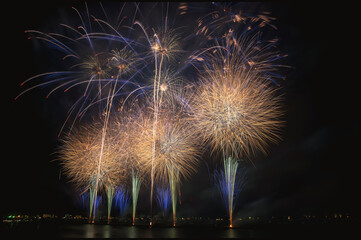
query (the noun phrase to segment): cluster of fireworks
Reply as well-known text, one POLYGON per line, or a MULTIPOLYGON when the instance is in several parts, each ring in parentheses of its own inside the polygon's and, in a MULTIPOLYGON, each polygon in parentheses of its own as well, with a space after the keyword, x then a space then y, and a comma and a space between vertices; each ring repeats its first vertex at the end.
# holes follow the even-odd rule
POLYGON ((139 193, 143 187, 150 188, 150 208, 152 217, 153 192, 156 185, 156 198, 164 215, 172 205, 174 227, 176 222, 177 197, 181 190, 181 183, 197 172, 198 160, 204 148, 209 147, 214 152, 222 152, 224 170, 215 171, 215 181, 227 208, 231 226, 235 201, 244 184, 244 173, 238 170, 241 159, 251 158, 253 154, 260 151, 266 153, 268 144, 280 141, 279 131, 282 124, 282 113, 277 71, 281 66, 277 61, 283 57, 276 49, 277 39, 262 39, 262 29, 275 29, 268 11, 252 15, 243 11, 241 4, 219 3, 205 3, 198 7, 196 3, 162 3, 140 6, 136 3, 125 3, 121 6, 115 19, 108 16, 100 2, 98 7, 104 11, 100 16, 92 15, 86 2, 82 11, 72 7, 81 24, 60 24, 63 33, 45 33, 34 30, 26 31, 30 39, 39 40, 54 48, 62 54, 61 60, 69 64, 66 70, 39 74, 24 81, 20 86, 34 84, 20 93, 16 98, 37 87, 55 85, 46 96, 47 98, 56 91, 73 92, 75 98, 59 134, 63 139, 58 151, 58 157, 64 173, 79 191, 80 195, 87 195, 89 204, 89 221, 94 222, 100 194, 105 194, 107 201, 109 222, 113 201, 123 215, 128 205, 132 204, 132 218, 134 224, 139 193), (165 14, 151 16, 162 16, 160 27, 147 21, 145 16, 151 13, 157 9, 165 14), (173 27, 175 20, 192 18, 195 14, 194 26, 173 27), (62 135, 66 126, 70 126, 68 132, 62 135))

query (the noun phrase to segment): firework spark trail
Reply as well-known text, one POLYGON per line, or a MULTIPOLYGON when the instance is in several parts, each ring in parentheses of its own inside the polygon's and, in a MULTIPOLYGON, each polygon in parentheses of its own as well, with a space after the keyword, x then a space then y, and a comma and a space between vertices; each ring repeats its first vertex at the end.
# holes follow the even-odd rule
MULTIPOLYGON (((104 124, 102 130, 102 137, 100 150, 98 164, 96 180, 95 185, 94 204, 95 206, 96 204, 97 195, 99 180, 100 172, 103 154, 104 143, 105 141, 107 131, 107 127, 114 96, 114 92, 116 88, 117 84, 117 80, 118 78, 117 77, 113 88, 109 89, 105 113, 105 119, 104 124)), ((94 224, 95 217, 95 213, 94 211, 94 216, 92 221, 94 224)), ((101 95, 101 88, 99 91, 99 95, 101 95)), ((108 214, 108 221, 109 223, 109 218, 110 216, 108 214)), ((110 210, 109 213, 110 215, 110 210)))
MULTIPOLYGON (((151 48, 153 49, 155 64, 155 71, 154 80, 153 95, 154 113, 153 132, 153 140, 155 137, 155 135, 157 124, 158 107, 156 90, 157 88, 157 80, 156 82, 157 76, 157 69, 158 69, 156 53, 155 54, 155 49, 151 48)), ((152 226, 152 207, 153 197, 154 177, 154 168, 155 148, 155 141, 153 141, 152 159, 151 174, 151 183, 150 202, 150 212, 151 210, 150 216, 151 214, 150 226, 152 226)), ((143 26, 140 22, 136 21, 133 23, 136 24, 140 26, 144 33, 147 39, 150 46, 152 46, 147 33, 146 32, 143 26)))
MULTIPOLYGON (((117 81, 112 75, 121 76, 128 75, 132 70, 136 74, 140 73, 137 69, 140 63, 146 65, 144 59, 137 54, 132 45, 139 45, 134 41, 130 42, 118 31, 110 24, 93 16, 95 22, 97 22, 103 32, 94 32, 90 23, 88 8, 87 11, 89 26, 85 25, 84 18, 76 8, 72 7, 81 23, 79 27, 73 27, 66 24, 60 24, 63 28, 70 29, 74 36, 68 34, 50 33, 45 33, 35 30, 26 30, 25 33, 30 35, 30 37, 48 43, 50 47, 54 47, 61 53, 66 55, 62 57, 62 61, 72 57, 76 62, 69 60, 72 65, 68 69, 74 71, 61 71, 39 74, 24 81, 21 86, 28 82, 43 78, 48 81, 31 86, 23 91, 14 98, 16 100, 25 93, 36 88, 50 84, 61 83, 50 91, 45 98, 47 98, 57 90, 65 88, 64 93, 70 89, 77 86, 86 85, 83 94, 78 99, 72 107, 59 133, 59 137, 68 120, 70 120, 70 115, 74 114, 75 118, 71 126, 74 126, 75 122, 80 116, 84 116, 85 111, 89 108, 88 104, 88 100, 92 98, 93 103, 97 97, 91 97, 94 93, 90 94, 91 89, 96 90, 95 95, 99 96, 99 103, 101 99, 108 102, 108 98, 102 98, 102 90, 110 83, 117 81), (121 50, 117 50, 118 44, 115 49, 113 42, 120 43, 124 46, 121 50), (100 40, 109 42, 107 48, 99 44, 100 40), (80 103, 81 106, 77 112, 75 107, 80 103), (105 30, 110 30, 112 34, 106 33, 105 30), (101 47, 104 51, 98 51, 101 47), (107 83, 103 86, 102 81, 107 83), (92 88, 93 83, 96 87, 92 88)), ((115 92, 117 93, 124 87, 125 83, 115 92)))
MULTIPOLYGON (((102 131, 102 135, 101 146, 99 156, 98 164, 96 181, 95 190, 95 201, 94 205, 96 205, 96 200, 100 174, 101 165, 102 161, 104 144, 106 136, 106 132, 110 114, 111 109, 114 96, 114 92, 116 87, 117 81, 116 81, 114 85, 113 91, 112 89, 113 94, 112 95, 110 90, 108 94, 107 106, 105 114, 105 119, 102 131), (110 95, 111 93, 111 97, 110 95)), ((95 213, 94 211, 94 216, 92 221, 94 224, 95 217, 95 213)), ((108 214, 108 221, 109 223, 109 218, 110 216, 108 214)), ((110 210, 109 213, 110 215, 110 210)))
POLYGON ((205 4, 201 9, 198 3, 180 3, 178 7, 180 11, 180 15, 191 13, 201 17, 196 20, 197 24, 195 31, 195 36, 202 36, 208 40, 218 38, 231 30, 235 32, 257 31, 267 26, 268 26, 275 30, 278 28, 271 22, 275 20, 275 18, 270 16, 270 12, 266 11, 259 12, 249 11, 250 4, 241 2, 213 2, 210 4, 205 4))
POLYGON ((140 26, 144 33, 152 50, 154 58, 154 65, 155 69, 153 85, 153 124, 152 128, 153 140, 152 153, 151 176, 150 203, 151 214, 150 227, 152 224, 152 212, 153 200, 154 178, 154 165, 156 148, 156 144, 155 142, 158 124, 158 116, 161 105, 162 98, 163 92, 161 86, 161 78, 163 69, 164 61, 165 56, 168 60, 174 58, 174 54, 178 52, 177 36, 172 36, 173 32, 167 31, 167 27, 164 25, 164 31, 160 31, 160 38, 155 31, 153 37, 153 43, 149 38, 147 33, 143 26, 140 22, 137 21, 133 24, 136 24, 140 26), (158 63, 158 56, 160 56, 160 60, 158 63))
POLYGON ((134 169, 132 169, 132 211, 132 225, 136 224, 135 223, 135 216, 138 199, 140 187, 142 182, 140 178, 137 173, 134 172, 134 169))
POLYGON ((240 169, 237 159, 230 157, 224 157, 224 163, 223 170, 218 171, 216 170, 214 174, 214 178, 216 186, 220 194, 226 209, 227 209, 230 221, 230 227, 233 227, 233 212, 235 208, 235 204, 242 190, 245 183, 246 177, 244 170, 240 169))
POLYGON ((112 147, 117 153, 117 160, 120 165, 123 169, 125 173, 124 176, 120 182, 116 183, 116 185, 127 186, 128 181, 124 179, 131 177, 132 181, 131 181, 133 209, 133 220, 135 220, 135 213, 138 197, 140 187, 142 180, 139 175, 142 172, 139 165, 139 161, 133 157, 135 149, 131 147, 133 143, 131 137, 134 123, 135 115, 141 110, 139 106, 134 103, 124 109, 122 108, 118 109, 119 111, 116 115, 112 115, 112 117, 109 121, 107 128, 108 132, 107 136, 108 140, 112 145, 112 147))
POLYGON ((172 206, 173 218, 173 227, 175 227, 176 223, 176 215, 177 197, 179 181, 179 170, 178 168, 174 168, 168 172, 169 176, 169 183, 171 191, 172 206))
MULTIPOLYGON (((113 100, 115 95, 115 91, 117 86, 118 79, 120 74, 127 71, 126 66, 127 65, 122 64, 118 64, 119 70, 117 77, 115 78, 115 82, 113 87, 109 89, 106 106, 104 124, 102 130, 102 135, 101 146, 99 155, 98 166, 97 175, 95 184, 94 205, 96 205, 96 199, 98 188, 99 178, 102 161, 104 144, 107 133, 108 123, 111 111, 113 100)), ((108 223, 109 223, 111 204, 111 202, 108 207, 108 223)), ((120 55, 119 59, 115 59, 118 63, 123 59, 122 55, 121 57, 120 55)), ((94 214, 92 222, 94 223, 95 217, 95 211, 94 214)), ((99 88, 99 96, 101 96, 101 88, 99 88)), ((110 193, 114 192, 110 188, 110 193)), ((125 57, 127 57, 131 56, 131 54, 127 54, 129 55, 125 57)), ((110 196, 111 195, 107 196, 112 198, 112 195, 110 196)), ((112 60, 115 58, 113 56, 112 60)), ((109 202, 109 197, 108 200, 109 202)))
MULTIPOLYGON (((66 54, 63 60, 73 55, 76 59, 81 59, 80 55, 78 54, 65 44, 52 36, 59 36, 68 39, 76 43, 85 37, 94 55, 86 59, 82 62, 71 67, 80 66, 86 77, 90 77, 89 80, 81 81, 77 81, 81 78, 76 78, 66 82, 55 88, 47 95, 47 97, 56 90, 66 85, 71 84, 64 92, 82 83, 87 83, 83 96, 79 98, 79 100, 87 95, 88 90, 90 90, 90 83, 95 82, 98 86, 98 94, 100 100, 102 97, 102 91, 103 87, 101 82, 108 78, 111 73, 108 69, 111 67, 118 70, 116 77, 110 81, 110 83, 114 82, 113 86, 111 86, 108 92, 106 100, 104 124, 102 130, 102 137, 98 161, 98 165, 94 188, 91 201, 96 207, 99 181, 105 141, 107 134, 107 128, 115 91, 117 86, 118 78, 125 73, 129 72, 129 65, 137 60, 133 58, 132 52, 118 51, 113 50, 109 62, 111 66, 104 66, 100 57, 101 57, 102 52, 96 53, 94 46, 90 37, 91 36, 96 38, 96 33, 91 35, 88 31, 84 23, 82 16, 76 8, 72 7, 78 15, 81 21, 82 25, 77 28, 83 30, 85 35, 75 30, 81 36, 75 40, 60 34, 47 34, 33 30, 27 31, 27 33, 38 34, 36 38, 53 44, 66 54)), ((115 29, 111 25, 104 21, 94 17, 94 19, 100 26, 100 23, 104 24, 116 33, 127 46, 134 50, 124 37, 115 29)), ((73 74, 77 72, 57 72, 59 73, 41 74, 31 78, 22 83, 23 84, 37 77, 44 76, 42 75, 54 76, 54 74, 73 74)), ((26 90, 17 96, 16 99, 24 93, 32 89, 44 85, 42 84, 38 84, 26 90)), ((55 82, 69 78, 58 78, 49 82, 55 82)), ((72 125, 73 126, 77 117, 80 116, 81 107, 80 108, 72 125)), ((77 101, 73 106, 70 113, 74 112, 77 101)), ((94 223, 95 215, 95 208, 92 221, 94 223)), ((72 27, 65 25, 68 28, 73 29, 72 27)), ((84 98, 83 106, 87 98, 84 98)), ((65 124, 65 122, 61 129, 62 130, 65 124)), ((68 120, 69 116, 65 119, 68 120)), ((103 30, 105 29, 101 26, 103 30)))
POLYGON ((233 215, 232 217, 233 209, 233 202, 234 192, 236 173, 238 165, 238 162, 233 160, 234 161, 230 160, 233 158, 226 158, 228 159, 224 160, 224 169, 226 180, 228 196, 228 207, 230 222, 230 227, 232 227, 232 223, 233 215))
POLYGON ((90 203, 89 208, 89 218, 88 218, 90 222, 90 220, 91 218, 93 213, 93 209, 95 205, 94 206, 94 202, 95 190, 93 184, 91 184, 89 190, 89 205, 90 203))
MULTIPOLYGON (((137 157, 136 153, 138 150, 136 144, 138 140, 135 134, 141 134, 140 128, 142 128, 141 124, 144 117, 144 108, 139 103, 137 98, 124 107, 121 103, 120 106, 119 113, 115 114, 108 125, 109 137, 113 143, 113 147, 118 150, 118 160, 124 163, 123 168, 125 168, 126 178, 130 178, 131 180, 130 184, 132 200, 132 210, 133 226, 135 222, 135 216, 138 198, 141 185, 146 179, 148 175, 148 169, 143 167, 143 162, 141 158, 137 157)), ((120 183, 126 187, 127 183, 125 180, 120 183)))
POLYGON ((93 189, 88 190, 92 192, 90 192, 88 197, 89 199, 89 203, 92 205, 88 207, 92 208, 90 210, 90 217, 88 218, 91 218, 91 215, 92 211, 96 211, 96 208, 97 210, 102 201, 102 196, 100 195, 101 196, 97 196, 97 203, 95 206, 92 201, 94 201, 90 198, 94 195, 94 189, 93 189))
POLYGON ((108 212, 107 210, 108 218, 107 222, 109 225, 110 221, 110 217, 112 205, 113 197, 114 197, 115 187, 113 185, 109 184, 107 184, 105 188, 106 193, 107 197, 107 206, 108 212))

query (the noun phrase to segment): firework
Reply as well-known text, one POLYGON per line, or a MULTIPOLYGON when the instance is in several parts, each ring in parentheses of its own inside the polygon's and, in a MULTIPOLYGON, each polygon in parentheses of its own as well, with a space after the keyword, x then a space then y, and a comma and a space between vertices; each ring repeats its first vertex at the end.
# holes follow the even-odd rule
MULTIPOLYGON (((200 82, 190 100, 190 106, 191 117, 204 142, 209 144, 213 152, 218 150, 223 152, 224 171, 215 175, 217 186, 227 207, 231 228, 232 224, 235 196, 235 192, 239 192, 242 187, 236 178, 239 157, 249 157, 259 151, 266 153, 268 143, 277 143, 280 139, 279 131, 283 122, 281 118, 283 114, 281 107, 282 99, 277 93, 279 84, 274 80, 281 77, 275 72, 282 66, 276 62, 283 57, 274 49, 277 39, 265 40, 261 38, 261 33, 257 30, 267 25, 276 28, 271 23, 272 18, 267 15, 270 13, 263 13, 255 17, 249 17, 242 11, 237 12, 227 3, 222 5, 215 3, 216 8, 212 13, 212 17, 199 18, 197 26, 202 28, 195 34, 203 34, 209 39, 214 39, 215 49, 208 48, 199 61, 204 65, 200 70, 200 82), (239 36, 236 25, 244 23, 243 31, 239 36), (222 7, 220 12, 218 6, 222 7)), ((185 14, 188 9, 188 5, 182 4, 182 10, 185 14)), ((192 57, 199 59, 199 54, 192 57)))
MULTIPOLYGON (((213 151, 223 151, 224 172, 217 175, 218 187, 224 191, 231 223, 237 182, 238 158, 248 157, 259 151, 265 153, 269 144, 280 141, 279 131, 282 124, 282 100, 278 93, 279 85, 276 80, 282 77, 276 73, 279 67, 278 60, 285 57, 275 50, 276 38, 265 40, 259 30, 267 25, 276 30, 268 11, 256 15, 248 13, 242 4, 224 3, 212 3, 200 13, 194 22, 196 29, 188 34, 183 31, 184 27, 173 28, 169 16, 169 2, 166 6, 162 4, 161 25, 153 26, 146 19, 136 20, 137 17, 143 17, 138 4, 134 4, 135 8, 133 17, 129 17, 130 11, 126 10, 128 17, 122 15, 125 3, 121 9, 116 22, 112 24, 102 5, 103 15, 107 21, 90 14, 87 3, 85 13, 72 7, 82 24, 72 21, 73 25, 61 24, 62 33, 45 33, 35 30, 25 31, 29 38, 45 43, 61 53, 62 65, 66 70, 42 73, 25 80, 20 86, 30 86, 19 94, 15 99, 35 88, 55 85, 46 97, 57 91, 68 93, 72 103, 65 121, 60 130, 59 137, 69 119, 74 118, 59 153, 63 171, 82 193, 89 193, 89 220, 94 221, 100 193, 105 192, 107 199, 107 212, 109 224, 113 199, 123 215, 129 200, 127 189, 131 189, 133 226, 134 225, 140 185, 147 185, 150 178, 150 212, 152 225, 152 212, 153 190, 155 183, 164 189, 169 189, 169 199, 162 195, 162 201, 172 201, 173 227, 176 221, 177 194, 180 190, 180 183, 196 172, 197 160, 201 153, 200 144, 209 144, 213 151), (98 110, 93 123, 74 128, 76 121, 81 119, 96 106, 98 110), (189 66, 195 67, 186 74, 195 76, 194 71, 200 72, 196 83, 185 83, 184 69, 189 66), (194 37, 195 42, 185 42, 194 37), (210 39, 214 45, 209 47, 210 39)), ((192 3, 180 3, 177 11, 181 15, 197 11, 192 3)))
POLYGON ((142 180, 140 176, 143 172, 139 164, 140 164, 139 159, 134 157, 134 151, 137 151, 133 147, 132 134, 135 116, 136 113, 142 109, 139 106, 133 103, 123 109, 121 108, 119 113, 112 115, 108 123, 107 128, 107 137, 108 141, 112 143, 112 147, 117 155, 117 161, 120 167, 124 168, 123 169, 124 176, 121 182, 117 182, 122 186, 127 186, 129 182, 128 178, 131 178, 132 197, 133 209, 133 225, 135 218, 135 213, 140 187, 142 180))
POLYGON ((110 221, 110 217, 112 205, 113 197, 114 197, 115 187, 113 185, 109 184, 108 183, 105 187, 105 189, 107 197, 107 206, 108 212, 107 210, 108 218, 107 216, 108 222, 109 225, 110 221))
POLYGON ((135 222, 135 216, 137 204, 139 193, 140 188, 141 184, 141 180, 137 172, 136 174, 132 168, 132 210, 133 208, 132 215, 132 223, 134 226, 135 222))
MULTIPOLYGON (((177 169, 181 178, 188 178, 196 171, 197 157, 199 154, 198 142, 188 123, 181 118, 179 112, 178 114, 167 109, 167 111, 164 110, 157 115, 157 126, 155 135, 154 133, 154 115, 150 113, 146 114, 141 118, 139 119, 137 129, 134 133, 136 139, 133 146, 138 150, 135 153, 138 159, 141 159, 142 163, 142 167, 150 172, 152 182, 156 181, 162 184, 167 184, 169 172, 177 169)), ((151 185, 151 193, 152 191, 153 185, 151 185)))
MULTIPOLYGON (((102 141, 100 132, 102 131, 102 126, 99 124, 94 123, 94 124, 82 126, 78 128, 70 135, 65 138, 59 152, 59 158, 64 172, 71 182, 75 183, 78 188, 88 190, 90 191, 90 216, 93 209, 93 205, 96 206, 97 192, 99 190, 106 190, 111 195, 112 189, 126 176, 124 166, 122 169, 122 162, 118 161, 120 153, 117 148, 116 149, 109 138, 104 142, 103 149, 101 143, 102 141), (98 159, 101 152, 102 152, 103 156, 102 164, 99 171, 98 159), (98 178, 98 185, 96 183, 98 178)), ((94 210, 94 217, 95 215, 95 208, 94 210)))
MULTIPOLYGON (((56 83, 60 84, 49 92, 48 97, 54 92, 61 89, 67 92, 76 87, 83 86, 83 90, 76 94, 77 98, 68 115, 60 131, 61 132, 71 115, 76 116, 70 128, 72 130, 76 119, 83 117, 91 106, 99 105, 99 113, 103 118, 100 143, 96 144, 99 148, 96 179, 92 181, 92 186, 95 204, 97 199, 98 189, 102 188, 103 183, 99 183, 101 175, 107 136, 110 132, 108 128, 108 122, 115 96, 121 95, 120 90, 132 80, 146 65, 145 61, 149 59, 146 54, 142 57, 134 50, 134 46, 142 46, 136 42, 125 37, 124 31, 119 30, 125 25, 129 33, 133 26, 135 14, 132 21, 128 22, 129 26, 125 23, 121 24, 124 18, 116 23, 117 28, 110 23, 106 13, 107 22, 90 14, 87 5, 85 14, 72 7, 82 24, 73 26, 65 24, 59 24, 63 29, 62 33, 45 33, 35 30, 26 30, 29 38, 42 41, 57 49, 62 55, 61 59, 69 64, 68 69, 64 71, 51 72, 39 74, 24 81, 21 85, 32 83, 35 84, 19 94, 16 99, 25 93, 35 88, 56 83), (43 79, 47 81, 38 84, 33 81, 43 79), (144 66, 139 66, 141 62, 144 66)), ((167 68, 168 63, 173 63, 177 58, 180 52, 180 37, 177 30, 169 29, 166 23, 163 28, 152 29, 151 38, 146 34, 149 44, 147 53, 151 52, 155 63, 155 69, 153 89, 154 110, 153 129, 153 141, 157 130, 157 121, 160 104, 162 97, 160 93, 165 91, 167 87, 166 83, 161 83, 162 70, 167 68)), ((114 186, 110 186, 107 191, 111 198, 114 186)), ((152 166, 151 182, 153 187, 154 170, 152 166)), ((138 21, 139 26, 144 30, 143 26, 138 21)), ((139 87, 139 83, 133 85, 139 87)), ((153 148, 153 159, 154 157, 154 146, 153 148)), ((120 20, 120 13, 117 20, 120 20)))
POLYGON ((65 93, 68 93, 76 87, 80 91, 74 91, 70 98, 74 100, 74 104, 70 107, 68 115, 60 130, 59 137, 67 122, 74 116, 73 122, 71 125, 70 132, 77 119, 81 119, 90 107, 98 105, 100 114, 104 114, 104 109, 107 109, 109 103, 109 91, 113 94, 119 95, 124 88, 130 86, 140 86, 131 82, 139 72, 138 70, 145 66, 139 66, 144 63, 124 36, 107 22, 93 16, 95 24, 91 24, 89 11, 84 16, 75 8, 71 8, 74 10, 81 21, 81 25, 72 26, 65 24, 60 24, 62 33, 46 33, 35 30, 26 30, 25 33, 30 36, 28 38, 44 42, 49 46, 57 50, 55 56, 59 56, 61 60, 61 66, 65 66, 66 70, 41 73, 22 82, 20 86, 26 86, 33 84, 15 97, 16 100, 25 93, 35 88, 55 85, 46 96, 46 99, 55 92, 61 90, 65 93), (84 19, 88 19, 90 21, 85 25, 84 19), (40 79, 43 82, 37 83, 40 79), (104 102, 108 103, 104 106, 104 102))
POLYGON ((230 223, 230 227, 232 227, 233 221, 233 213, 235 206, 235 204, 244 185, 245 181, 245 174, 243 170, 239 170, 239 165, 236 159, 232 157, 228 157, 224 159, 224 166, 223 170, 215 171, 214 176, 216 186, 221 195, 223 201, 226 207, 226 209, 229 215, 230 223))
POLYGON ((270 16, 270 12, 266 11, 256 12, 251 10, 255 6, 251 4, 242 2, 220 2, 204 3, 201 8, 199 3, 194 3, 190 2, 188 3, 180 3, 178 7, 180 11, 179 15, 185 15, 189 13, 195 14, 199 16, 196 21, 195 35, 203 37, 208 40, 219 38, 228 32, 250 32, 254 30, 268 26, 274 29, 277 29, 273 22, 275 18, 270 16))
MULTIPOLYGON (((93 148, 97 148, 98 159, 95 180, 92 180, 92 197, 96 206, 98 190, 105 183, 100 183, 102 177, 103 165, 108 165, 103 163, 103 159, 108 157, 102 154, 107 151, 104 146, 106 139, 108 122, 114 98, 129 80, 124 81, 123 79, 132 79, 134 76, 129 75, 136 70, 138 58, 135 57, 134 49, 123 36, 107 22, 97 18, 93 17, 97 27, 104 31, 104 26, 112 31, 116 31, 116 35, 102 32, 101 33, 93 32, 96 27, 90 23, 90 16, 87 9, 88 24, 84 23, 82 14, 77 9, 73 8, 80 18, 82 25, 74 27, 64 24, 60 24, 74 35, 70 35, 54 33, 45 33, 34 30, 25 31, 32 36, 29 38, 39 39, 52 45, 65 54, 61 59, 71 62, 69 70, 39 74, 24 81, 21 86, 36 79, 43 78, 48 81, 33 86, 20 93, 15 99, 31 89, 53 83, 61 83, 60 85, 51 90, 47 97, 58 89, 62 89, 66 92, 75 87, 80 85, 84 86, 82 93, 71 108, 69 114, 60 131, 60 133, 71 115, 75 113, 75 119, 70 129, 72 129, 76 119, 84 114, 88 110, 90 106, 100 103, 99 108, 100 115, 104 116, 101 134, 101 141, 93 148), (114 48, 110 42, 117 42, 117 48, 114 48), (103 102, 106 102, 105 107, 101 107, 103 102)), ((108 201, 111 201, 114 185, 111 181, 111 186, 107 186, 108 201)), ((110 216, 111 202, 108 202, 108 219, 110 216)), ((94 159, 94 155, 88 158, 94 159)))
POLYGON ((91 187, 89 190, 81 195, 83 201, 83 205, 89 205, 89 222, 91 221, 90 218, 91 219, 93 211, 94 209, 94 215, 95 213, 102 201, 102 196, 97 196, 97 201, 95 201, 94 202, 94 191, 91 187), (96 202, 96 206, 95 203, 95 202, 96 202))
POLYGON ((169 182, 171 193, 172 204, 173 218, 173 226, 175 226, 176 222, 176 214, 177 198, 177 194, 179 186, 179 169, 177 168, 173 168, 175 169, 172 169, 168 172, 169 176, 169 182))
MULTIPOLYGON (((160 113, 158 120, 158 126, 155 141, 155 159, 154 163, 155 175, 156 180, 161 183, 167 183, 168 179, 168 173, 174 169, 178 169, 181 177, 186 178, 190 177, 192 173, 196 172, 197 158, 199 152, 197 147, 198 143, 190 128, 187 127, 187 123, 177 116, 169 112, 160 113)), ((135 137, 140 140, 135 142, 137 151, 135 154, 143 161, 143 168, 152 169, 153 128, 152 130, 153 121, 151 114, 148 114, 139 125, 138 134, 137 132, 135 137)))
MULTIPOLYGON (((170 39, 167 38, 168 34, 162 34, 161 42, 156 32, 154 35, 156 41, 152 45, 152 49, 154 53, 155 63, 155 70, 153 98, 154 110, 153 126, 152 137, 152 151, 151 174, 151 194, 150 198, 151 204, 151 210, 152 212, 153 191, 155 164, 154 162, 156 157, 156 139, 158 123, 158 116, 159 108, 161 107, 160 103, 162 98, 162 93, 159 99, 159 90, 165 90, 164 83, 162 86, 160 82, 164 58, 169 59, 170 53, 174 52, 173 51, 173 47, 175 41, 166 41, 170 39), (157 57, 160 52, 160 59, 159 66, 157 66, 157 57)), ((150 226, 152 223, 150 221, 150 226)))
MULTIPOLYGON (((93 184, 90 184, 89 188, 88 190, 82 191, 81 197, 83 201, 83 205, 89 204, 89 222, 91 221, 90 218, 91 219, 93 212, 93 208, 95 212, 100 202, 101 201, 96 201, 96 203, 98 204, 94 205, 95 191, 93 184)), ((98 200, 101 200, 101 196, 98 196, 98 200)))
POLYGON ((167 186, 158 185, 156 188, 156 198, 159 206, 163 214, 163 218, 167 214, 170 204, 171 200, 171 196, 169 187, 167 186))
POLYGON ((180 54, 182 51, 180 47, 180 37, 179 32, 175 29, 170 29, 165 27, 158 30, 159 31, 154 31, 154 28, 153 31, 153 38, 150 38, 151 50, 152 53, 156 59, 160 59, 159 66, 163 65, 161 64, 173 63, 178 59, 180 54))
POLYGON ((121 216, 123 216, 128 206, 129 200, 129 198, 127 190, 122 186, 121 186, 117 188, 115 195, 115 206, 119 208, 120 217, 121 216))
POLYGON ((235 51, 227 54, 220 60, 218 55, 207 64, 209 65, 204 65, 204 70, 200 76, 200 83, 192 103, 191 111, 197 129, 205 142, 209 142, 214 150, 224 150, 226 157, 232 153, 236 155, 249 155, 259 150, 265 153, 268 142, 277 142, 280 138, 278 133, 282 122, 280 119, 282 115, 281 106, 281 98, 276 95, 277 88, 260 72, 252 69, 244 67, 245 61, 235 51))

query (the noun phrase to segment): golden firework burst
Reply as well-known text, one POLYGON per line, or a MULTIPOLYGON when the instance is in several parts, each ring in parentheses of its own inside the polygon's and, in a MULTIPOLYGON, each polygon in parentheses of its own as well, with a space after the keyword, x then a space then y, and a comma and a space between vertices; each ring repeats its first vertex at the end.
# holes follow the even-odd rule
POLYGON ((227 54, 220 60, 218 55, 210 60, 210 64, 204 66, 204 71, 200 74, 201 83, 192 101, 192 116, 197 129, 204 141, 210 143, 214 150, 222 150, 229 154, 233 153, 243 155, 249 155, 258 151, 266 153, 266 149, 269 142, 276 142, 280 139, 279 130, 282 124, 281 116, 283 115, 281 107, 281 97, 276 95, 277 89, 261 72, 251 68, 244 68, 244 61, 235 51, 227 54))

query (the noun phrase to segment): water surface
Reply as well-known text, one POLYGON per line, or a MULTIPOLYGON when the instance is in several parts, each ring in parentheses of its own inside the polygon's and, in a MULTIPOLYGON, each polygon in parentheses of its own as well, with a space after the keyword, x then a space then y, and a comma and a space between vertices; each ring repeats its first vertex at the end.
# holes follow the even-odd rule
POLYGON ((35 237, 41 237, 52 238, 56 237, 69 238, 198 238, 227 238, 250 239, 267 239, 271 238, 280 239, 307 239, 311 238, 326 239, 336 237, 344 240, 348 236, 352 236, 356 229, 354 225, 334 225, 330 224, 314 225, 285 225, 277 224, 245 226, 232 229, 225 227, 194 226, 170 227, 161 227, 155 226, 151 228, 148 226, 130 226, 97 224, 75 223, 63 223, 30 222, 26 223, 0 223, 0 236, 20 237, 24 238, 35 237))

